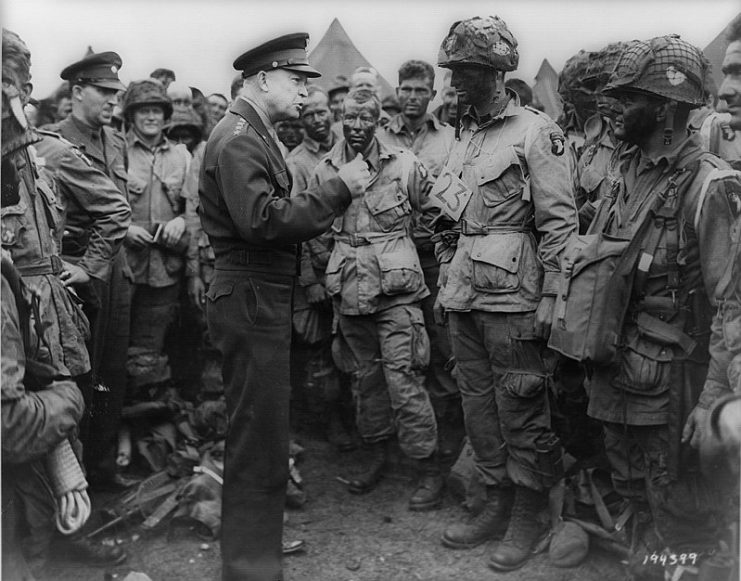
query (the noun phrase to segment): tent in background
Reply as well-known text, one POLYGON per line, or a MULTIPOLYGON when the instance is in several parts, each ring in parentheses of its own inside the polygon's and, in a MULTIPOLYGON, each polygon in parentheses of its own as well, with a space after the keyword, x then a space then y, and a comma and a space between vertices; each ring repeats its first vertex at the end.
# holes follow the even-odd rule
MULTIPOLYGON (((339 76, 343 76, 349 79, 356 68, 361 67, 372 67, 371 63, 359 52, 337 18, 334 18, 325 34, 309 55, 310 64, 322 73, 322 77, 312 79, 312 83, 317 85, 328 91, 335 83, 335 79, 339 76)), ((380 98, 394 94, 394 89, 379 73, 380 92, 380 98)))
POLYGON ((533 87, 534 100, 541 105, 545 113, 550 116, 553 120, 557 120, 562 112, 562 106, 561 99, 558 93, 558 75, 546 58, 544 59, 538 72, 535 77, 535 83, 533 87))

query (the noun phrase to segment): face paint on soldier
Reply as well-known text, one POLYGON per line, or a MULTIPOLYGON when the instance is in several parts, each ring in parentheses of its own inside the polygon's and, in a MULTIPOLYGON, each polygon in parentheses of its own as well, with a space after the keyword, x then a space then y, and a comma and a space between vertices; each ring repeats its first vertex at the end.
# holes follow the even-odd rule
POLYGON ((432 81, 427 78, 410 78, 402 81, 396 91, 402 115, 412 119, 417 119, 424 116, 427 112, 429 102, 435 97, 436 93, 432 87, 432 81))
POLYGON ((73 114, 87 125, 93 128, 98 128, 111 123, 114 108, 117 103, 117 90, 113 89, 103 88, 91 85, 75 85, 73 88, 73 106, 72 110, 73 114))
POLYGON ((473 65, 458 65, 450 67, 452 71, 451 85, 455 88, 459 104, 466 105, 473 105, 480 112, 494 102, 503 82, 501 75, 495 70, 473 65))
POLYGON ((139 136, 146 142, 150 144, 155 144, 160 140, 164 125, 164 111, 162 107, 155 105, 145 105, 134 110, 133 119, 134 129, 139 136))
POLYGON ((722 67, 724 78, 717 96, 727 102, 728 110, 731 116, 730 125, 734 130, 741 130, 741 40, 737 40, 729 44, 726 51, 722 67))
POLYGON ((287 119, 299 119, 304 102, 308 95, 306 85, 306 74, 286 69, 275 69, 268 71, 262 71, 258 74, 260 83, 260 87, 265 94, 265 102, 269 118, 274 122, 287 119))
POLYGON ((309 97, 304 106, 301 115, 301 120, 307 135, 312 139, 318 142, 324 142, 328 139, 330 132, 331 119, 327 96, 320 92, 315 92, 309 97))
POLYGON ((368 102, 360 104, 352 100, 346 99, 344 103, 343 126, 343 134, 347 142, 354 151, 358 153, 364 153, 374 138, 378 118, 378 114, 374 107, 372 102, 368 102))
POLYGON ((614 133, 616 138, 633 144, 642 144, 651 136, 658 126, 657 113, 661 103, 644 94, 633 92, 626 92, 616 95, 618 103, 617 115, 614 121, 614 133))

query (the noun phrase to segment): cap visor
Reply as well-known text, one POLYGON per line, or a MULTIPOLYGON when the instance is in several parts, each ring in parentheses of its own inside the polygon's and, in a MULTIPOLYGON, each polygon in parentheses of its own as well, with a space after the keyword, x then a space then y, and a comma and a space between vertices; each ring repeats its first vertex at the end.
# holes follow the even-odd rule
POLYGON ((287 70, 291 70, 303 73, 309 78, 313 78, 322 77, 321 73, 309 65, 291 65, 287 66, 281 67, 287 70))
POLYGON ((88 83, 101 88, 125 91, 127 88, 122 82, 114 79, 109 80, 99 80, 94 82, 88 83))

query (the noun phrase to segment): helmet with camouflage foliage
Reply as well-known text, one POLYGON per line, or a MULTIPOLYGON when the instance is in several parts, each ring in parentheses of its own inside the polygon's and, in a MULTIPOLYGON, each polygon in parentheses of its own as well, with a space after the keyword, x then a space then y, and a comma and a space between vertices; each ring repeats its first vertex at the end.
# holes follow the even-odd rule
POLYGON ((485 18, 477 17, 455 22, 451 27, 440 48, 438 59, 438 66, 448 68, 458 65, 477 65, 500 71, 512 71, 517 69, 519 58, 516 40, 503 20, 496 16, 490 16, 485 18))
POLYGON ((702 106, 705 101, 705 92, 708 86, 710 65, 701 50, 675 35, 668 35, 644 41, 633 41, 627 44, 617 61, 615 67, 603 92, 608 95, 627 90, 643 92, 695 107, 702 106))
POLYGON ((173 109, 171 102, 165 91, 164 87, 159 81, 152 79, 145 79, 138 81, 134 81, 130 83, 128 89, 124 95, 122 105, 125 118, 130 122, 134 111, 140 107, 148 105, 157 105, 163 108, 166 120, 171 116, 173 109))
POLYGON ((587 92, 583 86, 582 80, 586 72, 592 53, 580 49, 580 51, 568 59, 559 75, 558 93, 565 99, 571 101, 573 94, 578 94, 587 92))
POLYGON ((626 42, 616 42, 610 44, 598 51, 590 53, 588 63, 582 79, 582 84, 584 88, 592 92, 598 92, 602 90, 607 83, 614 68, 622 52, 626 46, 626 42))

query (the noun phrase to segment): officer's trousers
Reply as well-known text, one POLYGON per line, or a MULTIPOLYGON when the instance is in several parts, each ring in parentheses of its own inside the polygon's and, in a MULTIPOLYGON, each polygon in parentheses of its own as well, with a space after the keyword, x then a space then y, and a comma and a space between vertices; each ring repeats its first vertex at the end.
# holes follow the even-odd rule
POLYGON ((476 465, 485 485, 514 484, 541 491, 553 485, 559 476, 561 449, 550 445, 556 440, 550 424, 550 411, 546 387, 550 371, 544 359, 546 346, 534 333, 534 312, 518 313, 471 312, 450 312, 449 319, 452 347, 457 363, 466 430, 476 456, 476 465))
POLYGON ((227 433, 222 508, 221 547, 223 581, 281 581, 283 513, 288 474, 290 372, 289 367, 292 325, 292 298, 294 278, 243 270, 218 270, 207 294, 207 321, 213 345, 220 351, 229 424, 227 433))
POLYGON ((429 343, 424 326, 421 310, 417 305, 397 305, 373 314, 356 316, 340 315, 340 330, 359 367, 353 385, 356 402, 356 416, 359 434, 367 442, 377 442, 388 438, 396 431, 401 449, 409 458, 420 459, 429 457, 437 448, 437 425, 428 393, 425 389, 423 372, 429 359, 429 343))

